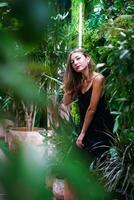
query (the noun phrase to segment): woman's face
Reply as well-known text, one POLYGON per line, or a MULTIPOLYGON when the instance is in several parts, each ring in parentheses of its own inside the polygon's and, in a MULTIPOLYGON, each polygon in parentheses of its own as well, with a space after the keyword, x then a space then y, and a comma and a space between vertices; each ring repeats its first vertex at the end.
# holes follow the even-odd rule
POLYGON ((82 52, 76 52, 72 53, 72 54, 70 58, 70 62, 73 69, 77 72, 81 72, 87 67, 88 67, 90 59, 88 58, 90 57, 85 57, 82 52))

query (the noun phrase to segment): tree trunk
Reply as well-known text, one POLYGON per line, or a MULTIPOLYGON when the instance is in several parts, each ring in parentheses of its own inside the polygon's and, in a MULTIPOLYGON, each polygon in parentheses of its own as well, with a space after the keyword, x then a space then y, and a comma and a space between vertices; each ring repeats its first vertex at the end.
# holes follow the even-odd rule
MULTIPOLYGON (((76 34, 72 36, 74 37, 72 38, 73 42, 73 48, 75 48, 79 46, 78 44, 79 42, 79 37, 80 31, 79 26, 79 22, 80 18, 79 20, 80 10, 80 3, 82 3, 82 18, 84 19, 84 13, 85 1, 83 0, 72 0, 71 7, 71 31, 76 34)), ((82 30, 81 30, 83 33, 84 25, 84 21, 83 19, 82 22, 82 30)))

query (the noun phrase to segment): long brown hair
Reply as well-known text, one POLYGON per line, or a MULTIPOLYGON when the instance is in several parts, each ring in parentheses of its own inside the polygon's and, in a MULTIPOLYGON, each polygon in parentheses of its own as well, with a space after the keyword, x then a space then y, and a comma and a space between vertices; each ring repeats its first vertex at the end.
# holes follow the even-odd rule
POLYGON ((90 59, 90 61, 89 66, 91 70, 91 67, 95 65, 91 58, 85 50, 86 49, 82 49, 76 48, 72 51, 71 51, 68 57, 67 62, 67 66, 64 76, 64 92, 67 93, 71 94, 76 95, 82 84, 83 80, 83 78, 82 73, 79 73, 75 71, 72 67, 71 62, 71 58, 72 54, 78 52, 82 53, 85 57, 89 57, 90 59))

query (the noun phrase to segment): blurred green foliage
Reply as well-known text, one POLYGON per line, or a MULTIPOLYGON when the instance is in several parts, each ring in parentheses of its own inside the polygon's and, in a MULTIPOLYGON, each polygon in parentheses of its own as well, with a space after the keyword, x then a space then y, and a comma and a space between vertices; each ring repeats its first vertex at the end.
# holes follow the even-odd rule
MULTIPOLYGON (((37 106, 38 111, 36 124, 40 125, 41 113, 49 106, 53 100, 61 101, 63 94, 63 86, 62 81, 65 68, 67 55, 69 50, 77 46, 77 40, 78 32, 72 28, 77 26, 78 18, 77 12, 78 6, 75 1, 72 1, 72 10, 65 13, 62 10, 57 1, 29 0, 8 1, 0 2, 0 86, 0 108, 1 118, 6 117, 13 119, 18 115, 23 125, 24 122, 24 113, 21 103, 22 99, 27 105, 33 104, 37 106), (70 20, 70 11, 72 14, 72 20, 70 20)), ((112 114, 115 118, 114 132, 118 134, 118 139, 114 146, 115 154, 111 151, 100 170, 102 178, 108 177, 102 184, 107 180, 107 186, 116 181, 118 187, 112 187, 108 190, 113 193, 119 188, 120 184, 123 189, 120 193, 123 193, 126 199, 130 197, 128 190, 123 187, 127 185, 126 178, 128 183, 132 182, 133 172, 133 151, 131 143, 134 138, 134 122, 133 118, 134 106, 133 100, 134 92, 134 72, 133 56, 134 52, 133 33, 133 27, 134 23, 133 18, 134 4, 133 0, 127 1, 120 0, 110 1, 105 1, 95 0, 83 2, 89 10, 85 10, 86 14, 86 18, 84 32, 84 40, 83 47, 87 49, 91 54, 96 63, 96 69, 102 72, 106 77, 106 92, 112 114), (114 167, 109 169, 114 162, 114 167), (112 174, 112 180, 110 174, 112 174)), ((44 143, 44 148, 50 149, 49 141, 53 146, 52 156, 43 155, 43 157, 32 148, 27 149, 26 147, 19 150, 12 156, 4 142, 0 146, 7 157, 7 161, 0 160, 0 183, 3 187, 5 195, 5 199, 15 200, 22 199, 52 199, 52 191, 47 186, 45 181, 52 172, 59 177, 67 179, 77 193, 79 199, 112 199, 100 184, 94 171, 88 170, 91 163, 90 157, 84 160, 84 154, 74 150, 75 140, 79 131, 73 123, 78 124, 79 120, 77 105, 74 103, 71 110, 72 117, 72 121, 68 122, 60 119, 60 126, 54 129, 54 133, 52 137, 45 135, 46 143, 44 143)), ((44 120, 48 117, 45 115, 44 120)), ((129 184, 131 185, 133 190, 133 184, 129 184)))
MULTIPOLYGON (((52 191, 49 191, 45 182, 47 174, 48 168, 47 170, 50 160, 50 156, 49 158, 49 162, 46 154, 44 157, 41 153, 39 155, 38 148, 40 147, 31 146, 25 145, 27 146, 23 146, 18 149, 12 154, 6 153, 6 160, 2 160, 0 157, 0 163, 1 167, 0 174, 0 181, 1 187, 2 185, 4 199, 8 199, 12 200, 23 199, 52 199, 52 191)), ((2 147, 2 142, 0 148, 4 149, 2 147)))

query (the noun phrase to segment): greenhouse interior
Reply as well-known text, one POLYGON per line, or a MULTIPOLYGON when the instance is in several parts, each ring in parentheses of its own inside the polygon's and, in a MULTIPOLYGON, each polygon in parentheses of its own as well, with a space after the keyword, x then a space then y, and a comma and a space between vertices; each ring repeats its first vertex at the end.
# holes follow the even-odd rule
POLYGON ((134 0, 128 0, 13 0, 2 0, 0 4, 0 98, 0 200, 121 200, 134 200, 134 194, 134 71, 134 0))

